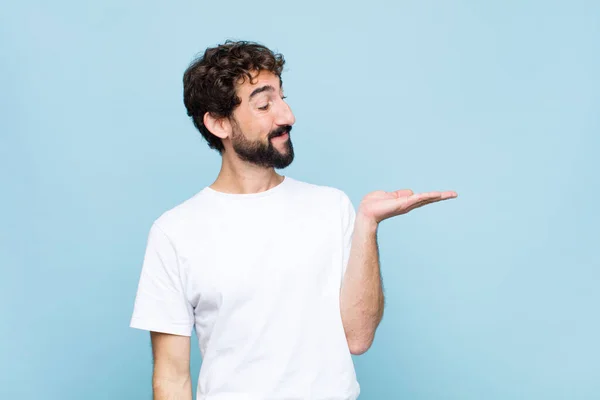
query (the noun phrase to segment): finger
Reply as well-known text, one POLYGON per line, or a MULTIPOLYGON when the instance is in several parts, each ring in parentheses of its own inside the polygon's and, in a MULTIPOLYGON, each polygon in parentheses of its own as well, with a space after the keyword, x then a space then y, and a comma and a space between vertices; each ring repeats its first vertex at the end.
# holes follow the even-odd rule
POLYGON ((406 207, 406 212, 408 212, 414 209, 419 208, 425 205, 434 203, 450 199, 452 197, 444 198, 440 196, 439 198, 429 198, 418 201, 406 207))
POLYGON ((408 212, 411 209, 415 208, 415 206, 428 201, 440 198, 441 194, 429 193, 421 193, 419 194, 414 194, 410 196, 406 197, 402 197, 393 200, 394 204, 392 206, 395 211, 395 214, 399 214, 408 212))
POLYGON ((412 190, 408 189, 401 189, 403 190, 398 190, 393 192, 394 196, 397 198, 410 196, 414 194, 412 190))
POLYGON ((433 191, 431 192, 421 193, 414 198, 415 201, 419 201, 422 199, 428 198, 437 199, 446 199, 453 198, 457 197, 457 193, 453 191, 446 191, 442 192, 438 191, 433 191))
POLYGON ((436 199, 441 198, 441 193, 439 192, 425 192, 427 193, 422 193, 414 195, 408 197, 408 202, 409 204, 413 204, 430 199, 436 199))
POLYGON ((400 197, 395 199, 396 203, 395 206, 396 212, 403 213, 430 203, 448 199, 454 197, 454 192, 442 192, 437 191, 433 192, 428 192, 416 194, 413 194, 407 197, 400 197))
POLYGON ((442 194, 442 198, 446 199, 449 198, 455 198, 459 195, 454 191, 445 191, 440 194, 442 194))
POLYGON ((419 199, 411 203, 406 205, 406 208, 414 209, 415 208, 420 207, 426 204, 441 200, 441 198, 439 197, 426 197, 419 199))

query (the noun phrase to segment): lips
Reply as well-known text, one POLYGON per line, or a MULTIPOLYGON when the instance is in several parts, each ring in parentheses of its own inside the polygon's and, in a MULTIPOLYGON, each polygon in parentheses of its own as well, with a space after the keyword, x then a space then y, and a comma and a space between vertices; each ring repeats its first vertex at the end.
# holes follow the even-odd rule
POLYGON ((273 135, 272 138, 280 137, 281 136, 286 135, 289 133, 286 131, 281 131, 283 132, 278 132, 273 135))
POLYGON ((288 126, 281 126, 276 129, 270 136, 271 139, 285 135, 289 135, 292 129, 292 126, 290 125, 286 125, 288 126))

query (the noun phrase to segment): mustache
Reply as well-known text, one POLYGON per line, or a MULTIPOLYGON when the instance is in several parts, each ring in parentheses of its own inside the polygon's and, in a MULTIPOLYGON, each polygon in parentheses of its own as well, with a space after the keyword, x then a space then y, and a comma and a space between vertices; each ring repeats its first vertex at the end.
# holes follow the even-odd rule
POLYGON ((269 135, 269 139, 279 136, 286 133, 290 134, 292 129, 292 126, 288 125, 284 126, 282 126, 272 131, 269 135))

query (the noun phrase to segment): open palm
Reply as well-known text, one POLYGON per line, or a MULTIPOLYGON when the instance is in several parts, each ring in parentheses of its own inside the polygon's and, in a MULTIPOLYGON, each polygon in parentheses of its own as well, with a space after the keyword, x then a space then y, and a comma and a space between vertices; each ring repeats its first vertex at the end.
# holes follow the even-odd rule
POLYGON ((360 205, 359 209, 362 215, 373 220, 378 223, 388 218, 407 213, 412 210, 432 203, 450 199, 457 197, 457 193, 453 191, 447 191, 441 192, 437 191, 415 194, 409 189, 405 189, 391 192, 377 191, 370 193, 364 197, 360 205))

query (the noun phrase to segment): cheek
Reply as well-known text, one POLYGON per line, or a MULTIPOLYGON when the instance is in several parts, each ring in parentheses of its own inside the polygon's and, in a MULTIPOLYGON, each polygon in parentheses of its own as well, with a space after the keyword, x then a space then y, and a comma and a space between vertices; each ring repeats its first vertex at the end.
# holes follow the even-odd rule
POLYGON ((250 112, 251 113, 238 114, 238 122, 240 125, 240 129, 249 140, 265 140, 273 128, 273 120, 270 115, 256 113, 250 112))
POLYGON ((251 135, 253 139, 261 139, 265 140, 268 136, 272 129, 272 124, 265 120, 259 119, 254 121, 249 126, 249 135, 251 135))

